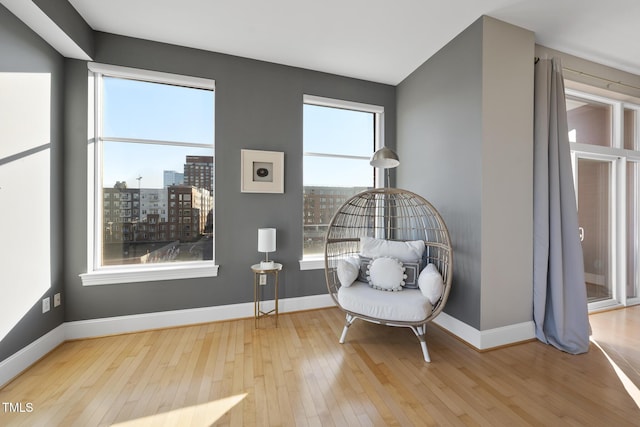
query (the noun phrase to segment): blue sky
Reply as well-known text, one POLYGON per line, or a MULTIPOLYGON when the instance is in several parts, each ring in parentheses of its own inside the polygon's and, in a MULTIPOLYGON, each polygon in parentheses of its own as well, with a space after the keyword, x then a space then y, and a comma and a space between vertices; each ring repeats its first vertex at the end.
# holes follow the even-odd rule
MULTIPOLYGON (((212 91, 104 77, 104 137, 114 137, 171 141, 181 141, 200 144, 210 144, 214 139, 214 95, 212 91)), ((103 155, 104 161, 103 186, 112 187, 116 181, 126 180, 129 188, 162 188, 163 170, 183 171, 186 155, 215 155, 210 148, 179 147, 175 146, 105 142, 103 155)), ((304 152, 329 153, 370 157, 373 150, 374 114, 341 109, 304 105, 304 152)), ((307 157, 304 161, 304 185, 355 186, 368 186, 372 184, 372 170, 367 161, 307 157)))
POLYGON ((303 173, 304 185, 313 186, 317 185, 330 186, 372 186, 373 171, 368 161, 373 151, 374 125, 374 114, 334 108, 330 108, 311 105, 304 105, 304 132, 303 136, 304 152, 329 153, 356 156, 365 156, 368 160, 360 160, 313 157, 304 158, 303 173))
MULTIPOLYGON (((113 137, 175 141, 204 144, 211 144, 214 140, 214 91, 104 77, 104 136, 113 137)), ((110 187, 117 181, 126 180, 129 187, 138 188, 137 177, 142 176, 140 184, 142 188, 163 188, 163 170, 172 170, 182 172, 187 155, 215 155, 210 148, 178 147, 174 146, 105 142, 103 155, 104 161, 103 186, 110 187)))

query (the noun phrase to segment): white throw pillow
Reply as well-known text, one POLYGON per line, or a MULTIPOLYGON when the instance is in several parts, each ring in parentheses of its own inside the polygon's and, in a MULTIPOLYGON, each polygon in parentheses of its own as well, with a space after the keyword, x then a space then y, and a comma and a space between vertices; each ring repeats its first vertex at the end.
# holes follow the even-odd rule
POLYGON ((362 256, 371 258, 386 257, 392 257, 402 262, 417 262, 422 259, 425 248, 425 244, 422 240, 410 241, 393 241, 368 237, 361 237, 360 242, 360 252, 362 256))
POLYGON ((404 273, 405 270, 402 264, 399 260, 389 257, 382 257, 371 260, 368 266, 367 275, 369 283, 373 288, 388 291, 398 291, 402 290, 406 276, 404 273))
POLYGON ((353 261, 350 259, 342 259, 338 261, 337 268, 337 275, 340 282, 341 286, 347 287, 351 286, 358 276, 359 271, 359 267, 357 264, 358 260, 354 258, 353 261))
POLYGON ((436 304, 442 295, 444 288, 443 278, 434 264, 430 263, 423 270, 420 274, 418 280, 418 285, 423 295, 430 301, 432 305, 436 304))

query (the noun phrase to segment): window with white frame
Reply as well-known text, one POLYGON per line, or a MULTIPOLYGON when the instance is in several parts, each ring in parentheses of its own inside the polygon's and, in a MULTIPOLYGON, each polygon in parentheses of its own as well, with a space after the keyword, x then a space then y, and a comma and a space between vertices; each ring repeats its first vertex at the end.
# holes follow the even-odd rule
MULTIPOLYGON (((384 107, 305 95, 304 99, 303 142, 303 261, 321 257, 324 249, 324 236, 328 225, 336 209, 349 198, 359 192, 376 186, 375 169, 368 163, 375 149, 382 146, 384 107)), ((307 267, 313 269, 320 265, 307 267)))
POLYGON ((615 95, 597 94, 567 89, 566 94, 568 126, 574 172, 579 222, 579 232, 582 243, 587 293, 590 309, 596 310, 615 305, 627 305, 640 303, 640 266, 638 262, 640 254, 639 220, 640 216, 640 176, 637 168, 640 163, 640 130, 638 118, 640 105, 616 99, 615 95))
POLYGON ((88 196, 89 218, 88 273, 81 275, 84 285, 105 284, 210 276, 218 272, 214 260, 214 84, 212 80, 99 64, 89 63, 89 192, 88 196), (148 209, 147 199, 176 202, 180 212, 148 209), (207 170, 206 179, 193 180, 192 173, 194 163, 207 170), (166 176, 184 169, 185 183, 167 182, 166 176), (190 212, 189 221, 183 221, 182 211, 190 212))

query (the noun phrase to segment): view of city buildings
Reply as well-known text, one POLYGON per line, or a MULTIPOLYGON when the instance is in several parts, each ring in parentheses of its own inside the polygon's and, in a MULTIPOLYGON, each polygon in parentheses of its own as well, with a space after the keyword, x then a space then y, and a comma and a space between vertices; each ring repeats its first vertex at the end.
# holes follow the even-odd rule
POLYGON ((338 208, 354 195, 368 189, 365 187, 338 187, 316 186, 305 186, 303 189, 303 234, 304 242, 303 249, 304 255, 308 255, 321 254, 324 250, 324 239, 327 228, 333 216, 338 208))
MULTIPOLYGON (((163 188, 131 188, 123 181, 118 181, 111 187, 105 187, 102 192, 103 232, 103 265, 114 265, 181 260, 213 260, 212 238, 214 219, 214 156, 186 156, 183 172, 163 170, 163 188)), ((361 187, 304 186, 303 225, 304 241, 303 250, 305 255, 322 254, 327 226, 338 208, 352 196, 368 188, 361 187)))
POLYGON ((172 185, 184 185, 184 174, 176 171, 172 171, 166 170, 163 173, 163 187, 166 188, 172 185))
POLYGON ((187 156, 183 175, 184 185, 191 186, 198 188, 203 188, 211 192, 213 191, 214 164, 212 156, 187 156))
POLYGON ((103 265, 194 260, 211 260, 213 256, 212 237, 214 220, 213 211, 213 156, 186 156, 183 173, 172 171, 163 171, 163 188, 127 188, 126 182, 117 181, 112 188, 103 188, 102 198, 103 220, 103 265))

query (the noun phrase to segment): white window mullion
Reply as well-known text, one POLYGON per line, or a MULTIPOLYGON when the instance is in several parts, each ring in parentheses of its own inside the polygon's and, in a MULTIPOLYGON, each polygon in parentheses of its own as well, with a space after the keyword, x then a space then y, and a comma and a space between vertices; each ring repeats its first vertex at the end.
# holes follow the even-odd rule
POLYGON ((340 159, 363 160, 369 161, 370 157, 365 156, 343 155, 339 154, 323 153, 309 152, 305 152, 304 151, 303 156, 314 157, 335 158, 340 159))
POLYGON ((194 142, 174 141, 158 140, 148 139, 132 138, 114 137, 110 137, 100 136, 99 138, 100 142, 117 142, 121 143, 144 144, 157 145, 176 146, 185 147, 202 148, 206 148, 210 147, 210 144, 206 144, 194 142))
POLYGON ((620 157, 614 164, 616 195, 617 200, 615 202, 614 209, 616 224, 615 229, 615 234, 617 241, 615 255, 616 253, 615 272, 614 283, 619 283, 620 285, 615 287, 616 294, 618 292, 617 300, 624 304, 626 303, 627 297, 626 287, 627 279, 626 263, 627 257, 627 223, 626 219, 627 205, 626 197, 627 193, 626 177, 627 165, 627 159, 620 157))
MULTIPOLYGON (((636 235, 634 241, 634 259, 635 267, 634 265, 635 277, 635 296, 632 301, 627 299, 627 304, 633 303, 635 304, 640 303, 640 260, 638 259, 640 254, 640 236, 636 235)), ((640 166, 640 158, 635 166, 634 179, 636 191, 635 197, 633 202, 635 206, 634 226, 634 230, 640 230, 640 196, 637 191, 640 191, 640 166)), ((639 120, 635 119, 637 123, 639 120)))
POLYGON ((623 114, 624 108, 622 103, 618 102, 612 104, 612 136, 613 148, 622 149, 624 147, 623 114))
POLYGON ((609 189, 611 195, 610 210, 610 216, 611 220, 610 229, 611 240, 610 244, 612 249, 610 262, 612 267, 611 277, 613 296, 614 300, 619 303, 624 303, 624 292, 621 280, 625 275, 622 267, 624 266, 624 257, 623 257, 625 242, 623 231, 624 229, 624 216, 625 212, 623 208, 624 200, 623 192, 624 176, 621 176, 622 165, 624 160, 618 157, 610 163, 612 166, 610 188, 609 189))
MULTIPOLYGON (((375 144, 374 151, 381 149, 385 145, 385 141, 384 137, 385 133, 385 120, 384 111, 380 111, 382 112, 377 113, 375 119, 375 129, 374 133, 375 137, 375 144)), ((380 187, 384 186, 384 174, 387 172, 382 168, 374 168, 374 187, 380 187)))
MULTIPOLYGON (((96 125, 96 150, 94 156, 95 174, 94 178, 95 188, 95 205, 96 213, 94 216, 94 230, 95 235, 94 250, 94 269, 102 265, 102 250, 98 251, 96 248, 103 248, 103 234, 102 227, 103 209, 104 203, 101 189, 103 188, 103 164, 102 160, 103 154, 103 143, 101 139, 104 129, 104 125, 103 121, 104 117, 102 108, 95 108, 96 112, 95 121, 96 125)), ((96 79, 96 106, 102 106, 104 101, 103 80, 103 75, 99 73, 96 79)))

